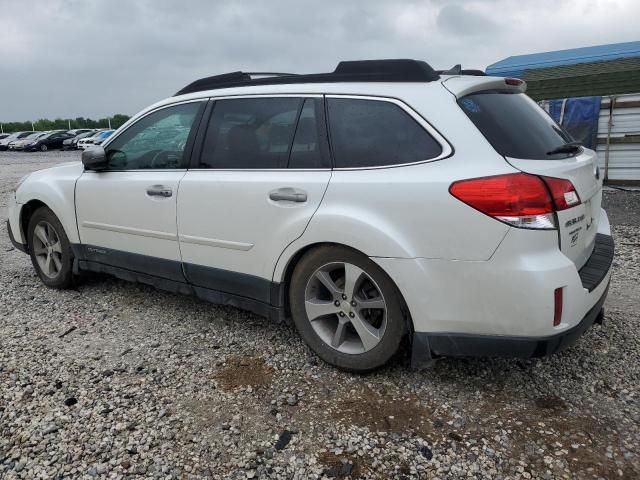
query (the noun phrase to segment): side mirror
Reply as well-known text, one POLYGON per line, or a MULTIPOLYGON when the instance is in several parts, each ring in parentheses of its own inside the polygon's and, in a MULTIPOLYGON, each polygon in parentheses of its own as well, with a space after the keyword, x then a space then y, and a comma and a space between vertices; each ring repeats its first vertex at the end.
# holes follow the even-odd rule
POLYGON ((106 153, 102 146, 95 146, 90 148, 83 151, 81 159, 86 171, 89 170, 99 171, 107 169, 108 163, 106 153))

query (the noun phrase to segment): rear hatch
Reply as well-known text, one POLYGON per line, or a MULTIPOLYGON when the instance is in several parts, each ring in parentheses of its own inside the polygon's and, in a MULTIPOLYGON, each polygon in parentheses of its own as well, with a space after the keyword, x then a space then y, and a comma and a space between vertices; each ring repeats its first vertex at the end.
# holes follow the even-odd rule
POLYGON ((582 146, 570 145, 575 141, 555 121, 520 89, 507 88, 503 90, 494 88, 496 83, 492 81, 492 89, 467 90, 465 95, 458 97, 458 104, 495 149, 514 167, 520 171, 540 176, 569 180, 576 191, 564 193, 565 198, 570 206, 557 212, 560 250, 580 269, 587 261, 593 250, 599 221, 602 195, 602 186, 595 152, 582 146))

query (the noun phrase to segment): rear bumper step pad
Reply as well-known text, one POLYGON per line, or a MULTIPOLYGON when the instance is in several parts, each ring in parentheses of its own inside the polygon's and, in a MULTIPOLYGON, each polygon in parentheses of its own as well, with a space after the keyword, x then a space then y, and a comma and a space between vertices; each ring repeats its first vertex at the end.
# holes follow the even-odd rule
POLYGON ((597 288, 604 278, 611 267, 614 254, 614 244, 612 236, 601 234, 596 234, 594 250, 585 265, 579 270, 579 274, 583 287, 590 292, 597 288))

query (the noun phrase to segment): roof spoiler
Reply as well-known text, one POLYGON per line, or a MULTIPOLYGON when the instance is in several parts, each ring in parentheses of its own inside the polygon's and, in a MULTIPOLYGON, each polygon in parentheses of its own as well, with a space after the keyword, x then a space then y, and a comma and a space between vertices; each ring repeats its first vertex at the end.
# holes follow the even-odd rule
POLYGON ((484 71, 476 69, 462 69, 461 64, 456 64, 455 66, 447 70, 435 70, 440 75, 460 75, 481 76, 485 76, 487 75, 484 71))

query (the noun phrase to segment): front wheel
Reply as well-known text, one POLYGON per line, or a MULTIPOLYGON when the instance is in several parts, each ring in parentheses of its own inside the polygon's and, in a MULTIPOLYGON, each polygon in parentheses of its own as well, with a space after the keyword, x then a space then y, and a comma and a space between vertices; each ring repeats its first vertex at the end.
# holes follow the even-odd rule
POLYGON ((44 144, 40 146, 40 149, 42 152, 46 152, 48 149, 47 145, 44 144))
POLYGON ((364 372, 375 369, 385 364, 395 354, 406 331, 401 296, 393 282, 383 270, 366 256, 345 247, 319 247, 307 253, 298 263, 291 279, 290 304, 294 323, 306 343, 325 361, 344 370, 364 372))
POLYGON ((73 283, 73 274, 72 270, 73 256, 70 243, 60 222, 54 213, 48 207, 40 207, 31 217, 28 227, 28 244, 32 263, 39 277, 45 285, 52 288, 63 289, 70 288, 73 283))

